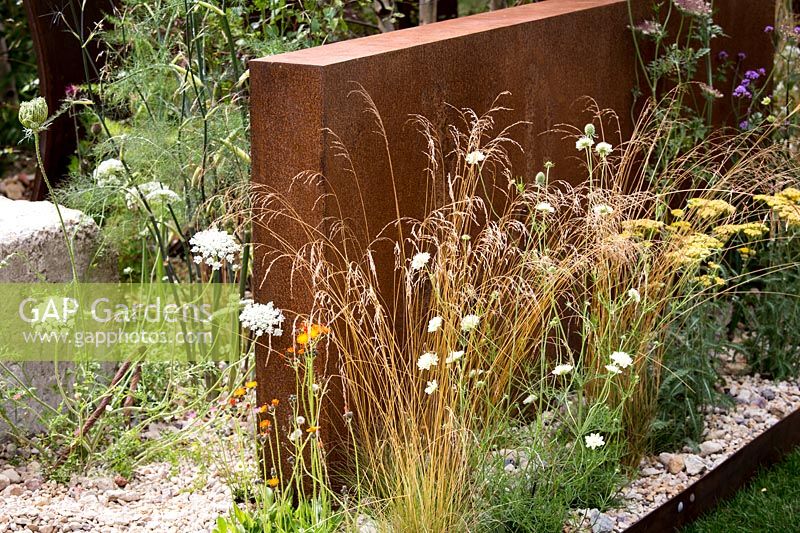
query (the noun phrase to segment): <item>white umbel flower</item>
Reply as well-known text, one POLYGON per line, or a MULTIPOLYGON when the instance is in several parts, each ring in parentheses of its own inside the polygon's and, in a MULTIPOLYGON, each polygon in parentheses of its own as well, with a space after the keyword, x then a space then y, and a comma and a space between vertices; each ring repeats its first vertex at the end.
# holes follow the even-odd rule
POLYGON ((606 204, 599 204, 594 206, 592 210, 595 215, 600 217, 610 215, 614 213, 614 209, 610 206, 606 204))
POLYGON ((604 159, 612 152, 613 148, 611 144, 606 142, 599 142, 595 148, 595 152, 603 159, 604 159))
POLYGON ((123 164, 120 160, 111 158, 103 161, 97 166, 93 172, 93 178, 98 187, 118 187, 122 185, 124 181, 125 172, 125 168, 123 164))
POLYGON ((607 364, 609 365, 605 365, 606 370, 613 375, 619 374, 623 371, 616 365, 612 364, 607 364))
POLYGON ((239 318, 243 327, 253 332, 257 338, 265 334, 272 336, 281 336, 283 332, 281 326, 285 319, 282 311, 274 306, 273 301, 266 304, 248 302, 242 311, 239 318))
POLYGON ((413 256, 411 263, 411 269, 415 271, 420 270, 426 266, 430 259, 430 253, 426 252, 419 252, 413 256))
POLYGON ((638 290, 634 288, 632 288, 627 291, 627 296, 633 301, 638 304, 641 300, 641 296, 638 290))
POLYGON ((556 376, 561 376, 566 374, 572 371, 574 367, 570 364, 559 364, 552 370, 552 374, 556 376))
POLYGON ((433 333, 439 330, 443 323, 443 318, 440 316, 435 316, 429 320, 427 329, 428 333, 433 333))
POLYGON ((449 365, 459 360, 464 356, 465 352, 462 350, 460 351, 454 351, 449 354, 445 361, 446 364, 449 365))
POLYGON ((529 395, 525 397, 522 401, 523 406, 524 405, 529 405, 536 401, 537 397, 535 394, 529 394, 529 395))
POLYGON ((555 209, 550 203, 546 202, 540 202, 536 204, 535 208, 537 211, 550 214, 555 213, 555 209))
POLYGON ((212 268, 212 270, 219 270, 222 266, 222 261, 227 261, 229 264, 234 262, 236 255, 241 252, 241 246, 236 242, 232 236, 225 231, 214 227, 197 233, 190 239, 191 251, 194 256, 194 262, 198 264, 204 263, 212 268))
POLYGON ((480 320, 479 316, 474 314, 470 314, 465 316, 461 320, 460 325, 461 331, 465 332, 469 332, 477 328, 479 324, 480 320))
POLYGON ((587 448, 592 449, 596 449, 601 447, 605 445, 604 437, 598 433, 591 433, 585 437, 585 444, 587 448))
POLYGON ((127 205, 130 209, 137 209, 142 203, 142 196, 151 208, 158 208, 169 203, 173 203, 181 201, 180 196, 165 185, 159 182, 153 181, 148 182, 125 189, 125 197, 127 205))
POLYGON ((589 149, 594 145, 594 140, 587 136, 581 136, 576 142, 575 146, 577 151, 583 151, 589 149))
POLYGON ((479 150, 476 150, 466 155, 466 161, 468 165, 474 165, 479 163, 485 160, 485 154, 479 150))
POLYGON ((431 395, 438 389, 438 384, 437 380, 433 379, 435 380, 429 381, 427 382, 425 390, 424 390, 426 394, 431 395))
POLYGON ((422 371, 426 371, 437 365, 439 359, 437 355, 433 352, 426 352, 421 355, 418 359, 417 364, 418 368, 422 371))
POLYGON ((633 360, 629 354, 623 351, 614 351, 610 357, 614 364, 623 369, 627 368, 629 366, 633 363, 633 360))

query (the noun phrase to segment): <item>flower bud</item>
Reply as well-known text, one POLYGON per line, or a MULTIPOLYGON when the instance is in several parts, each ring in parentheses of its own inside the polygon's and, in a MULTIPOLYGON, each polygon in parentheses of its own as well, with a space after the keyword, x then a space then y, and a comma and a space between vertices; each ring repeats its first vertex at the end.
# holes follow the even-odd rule
POLYGON ((595 128, 593 124, 589 123, 590 124, 586 124, 584 128, 584 132, 585 136, 590 138, 594 137, 596 132, 595 128))
POLYGON ((27 102, 23 102, 20 106, 18 117, 21 124, 26 128, 36 132, 40 131, 43 127, 48 117, 49 110, 45 99, 41 97, 37 97, 27 102))

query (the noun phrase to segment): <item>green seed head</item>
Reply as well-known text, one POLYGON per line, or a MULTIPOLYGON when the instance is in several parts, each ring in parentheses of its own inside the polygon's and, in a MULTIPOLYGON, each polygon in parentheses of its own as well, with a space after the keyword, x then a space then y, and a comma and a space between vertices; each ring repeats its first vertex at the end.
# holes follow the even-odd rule
POLYGON ((21 124, 26 128, 32 131, 37 132, 41 130, 47 120, 49 112, 45 99, 41 97, 37 97, 32 100, 21 103, 18 116, 21 124))

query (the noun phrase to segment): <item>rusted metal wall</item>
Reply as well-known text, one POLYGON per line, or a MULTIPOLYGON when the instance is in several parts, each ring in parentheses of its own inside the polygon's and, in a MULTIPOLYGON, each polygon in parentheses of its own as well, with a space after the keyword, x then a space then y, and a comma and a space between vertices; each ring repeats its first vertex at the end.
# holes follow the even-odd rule
MULTIPOLYGON (((324 216, 336 214, 337 204, 329 201, 314 205, 321 193, 335 191, 348 216, 360 216, 359 190, 330 145, 333 131, 346 145, 358 174, 365 207, 373 233, 396 218, 392 181, 397 191, 401 215, 422 217, 426 192, 424 141, 409 122, 410 113, 425 115, 440 129, 456 117, 449 105, 484 112, 502 91, 511 91, 499 103, 514 110, 499 115, 499 127, 521 120, 529 123, 517 127, 513 136, 526 152, 512 154, 515 175, 531 179, 547 159, 555 162, 554 176, 575 181, 581 173, 573 142, 561 140, 562 134, 542 134, 563 122, 582 126, 586 120, 584 96, 592 96, 601 107, 615 109, 622 120, 620 134, 607 135, 614 144, 631 132, 631 112, 636 63, 626 0, 552 0, 251 61, 252 180, 288 194, 296 210, 310 223, 320 222, 324 216), (360 86, 369 93, 384 121, 395 175, 391 177, 386 150, 362 99, 351 92, 360 86), (289 188, 292 177, 308 169, 325 175, 324 183, 289 188)), ((717 40, 714 53, 723 46, 733 53, 747 51, 747 68, 770 65, 773 50, 763 28, 774 21, 774 2, 762 0, 717 0, 718 20, 730 37, 717 40)), ((259 302, 271 300, 284 309, 308 312, 313 294, 304 279, 290 279, 291 265, 287 259, 273 264, 268 279, 264 278, 271 243, 263 228, 254 228, 256 297, 259 302)), ((261 348, 257 351, 260 400, 283 399, 295 393, 294 374, 281 359, 261 348)), ((272 227, 291 242, 300 239, 300 231, 289 220, 274 221, 272 227)), ((633 19, 640 22, 649 12, 650 0, 632 1, 633 19)), ((328 433, 336 429, 342 401, 333 396, 328 433)), ((391 254, 385 252, 377 267, 392 276, 391 254)), ((336 373, 335 358, 318 372, 336 373)), ((287 345, 273 344, 278 351, 287 345)), ((288 417, 279 425, 288 427, 288 417)), ((288 333, 280 342, 289 343, 288 333)))
MULTIPOLYGON (((87 2, 76 0, 26 0, 25 5, 36 54, 41 94, 47 101, 51 114, 58 110, 66 94, 67 86, 80 85, 97 78, 97 69, 104 63, 96 39, 83 48, 81 40, 71 32, 81 35, 84 41, 102 19, 104 13, 113 10, 114 0, 95 0, 87 2)), ((69 157, 73 155, 77 144, 78 131, 72 119, 67 114, 56 119, 42 136, 43 163, 47 174, 55 184, 66 174, 69 157)), ((48 194, 42 179, 38 171, 33 193, 33 200, 41 200, 48 194)))

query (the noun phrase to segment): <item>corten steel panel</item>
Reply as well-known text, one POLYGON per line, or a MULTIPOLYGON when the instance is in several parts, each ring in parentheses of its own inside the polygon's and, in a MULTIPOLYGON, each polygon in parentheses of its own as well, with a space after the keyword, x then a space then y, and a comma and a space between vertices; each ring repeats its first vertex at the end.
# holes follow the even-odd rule
MULTIPOLYGON (((362 99, 350 93, 360 85, 372 96, 387 131, 401 215, 422 217, 426 192, 424 142, 409 121, 409 114, 422 114, 441 129, 456 118, 449 105, 485 112, 502 91, 512 92, 499 103, 514 110, 499 115, 498 128, 519 120, 530 122, 517 128, 514 136, 526 153, 512 153, 515 175, 531 179, 547 159, 555 162, 554 177, 577 181, 580 167, 572 140, 562 140, 560 134, 541 134, 564 122, 582 127, 587 118, 584 96, 591 95, 601 107, 615 109, 622 121, 622 132, 606 135, 614 145, 631 130, 632 88, 635 82, 635 54, 630 32, 626 0, 553 0, 251 61, 251 88, 253 181, 287 193, 292 177, 302 171, 320 171, 325 177, 323 184, 292 188, 290 198, 299 213, 312 223, 336 212, 336 202, 313 203, 321 192, 335 191, 348 216, 359 217, 360 205, 357 188, 330 146, 331 135, 322 131, 326 127, 343 140, 358 174, 372 234, 396 217, 386 150, 362 99)), ((773 53, 762 28, 773 19, 774 3, 761 0, 731 0, 715 2, 731 39, 719 39, 719 46, 735 46, 731 51, 747 50, 752 66, 764 66, 773 53)), ((303 280, 293 279, 293 292, 289 291, 291 266, 287 260, 272 265, 267 279, 265 251, 271 244, 262 228, 254 227, 255 251, 256 300, 274 301, 280 308, 308 312, 312 294, 303 280)), ((281 361, 260 348, 257 353, 260 402, 276 397, 281 400, 294 392, 294 373, 281 361)), ((323 436, 341 427, 341 405, 334 407, 323 436)), ((635 0, 632 6, 635 22, 644 19, 652 2, 635 0)), ((299 232, 287 221, 271 226, 288 239, 297 239, 299 232)), ((378 259, 378 269, 391 277, 392 261, 389 253, 378 259)), ((277 429, 284 435, 290 426, 286 413, 277 429)), ((280 350, 290 341, 288 333, 273 346, 280 350)))
MULTIPOLYGON (((41 95, 46 99, 51 115, 60 108, 68 86, 84 84, 88 81, 96 81, 98 72, 103 63, 103 57, 99 54, 98 39, 88 42, 85 52, 91 59, 84 63, 84 51, 78 38, 70 32, 74 30, 86 38, 103 18, 105 12, 112 12, 116 0, 98 0, 87 2, 75 0, 26 0, 25 5, 31 34, 36 52, 41 95)), ((53 122, 42 135, 43 167, 54 186, 66 175, 69 159, 74 153, 77 143, 77 133, 74 121, 66 113, 53 122)), ((41 200, 47 196, 47 189, 41 178, 41 172, 37 170, 37 177, 33 192, 33 200, 41 200)))

